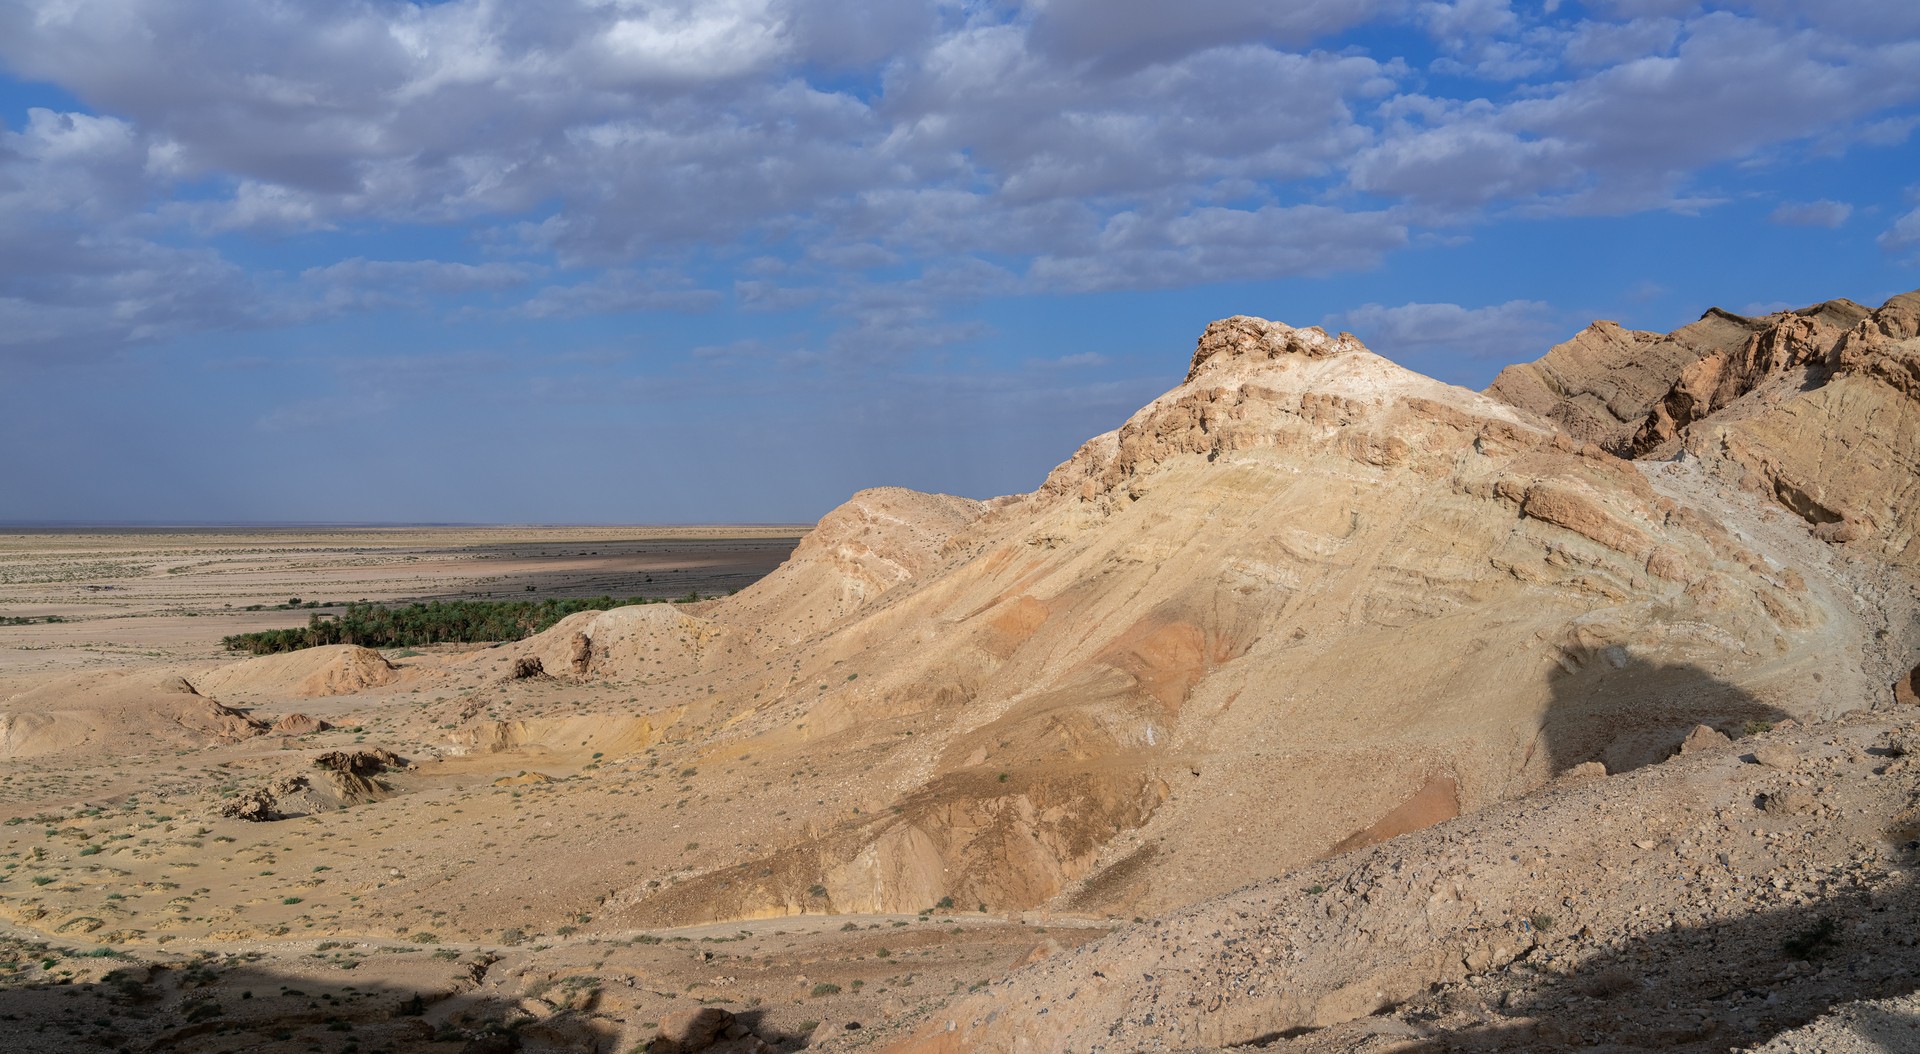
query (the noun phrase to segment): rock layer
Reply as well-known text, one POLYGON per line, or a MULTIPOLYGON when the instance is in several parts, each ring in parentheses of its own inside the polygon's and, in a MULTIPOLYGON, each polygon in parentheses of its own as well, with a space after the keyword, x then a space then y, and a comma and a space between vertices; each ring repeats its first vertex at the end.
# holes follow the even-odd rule
MULTIPOLYGON (((1628 457, 1665 460, 1684 452, 1706 462, 1710 472, 1773 502, 1803 520, 1817 538, 1866 550, 1911 574, 1920 568, 1920 551, 1913 544, 1920 503, 1920 293, 1908 293, 1871 310, 1843 299, 1754 320, 1717 311, 1666 337, 1636 333, 1632 342, 1577 338, 1536 362, 1503 370, 1488 393, 1557 421, 1574 439, 1590 438, 1628 457), (1594 425, 1594 392, 1613 393, 1603 425, 1594 425), (1646 354, 1647 348, 1684 348, 1689 354, 1646 354)), ((1615 331, 1598 322, 1588 333, 1615 331)))
POLYGON ((1726 529, 1720 515, 1665 495, 1637 468, 1521 409, 1405 371, 1344 336, 1238 316, 1211 325, 1199 340, 1187 380, 1060 465, 1035 493, 983 503, 897 491, 862 492, 804 541, 784 568, 737 596, 686 610, 649 607, 574 617, 521 647, 553 671, 590 640, 590 676, 700 677, 713 703, 681 717, 720 756, 836 759, 835 792, 804 823, 755 830, 778 841, 733 863, 615 892, 612 917, 638 924, 822 911, 914 911, 941 900, 1007 910, 1052 902, 1121 913, 1181 905, 1321 856, 1523 794, 1583 762, 1622 772, 1670 756, 1697 724, 1735 733, 1745 725, 1852 705, 1852 679, 1816 676, 1822 654, 1861 632, 1845 608, 1726 529))

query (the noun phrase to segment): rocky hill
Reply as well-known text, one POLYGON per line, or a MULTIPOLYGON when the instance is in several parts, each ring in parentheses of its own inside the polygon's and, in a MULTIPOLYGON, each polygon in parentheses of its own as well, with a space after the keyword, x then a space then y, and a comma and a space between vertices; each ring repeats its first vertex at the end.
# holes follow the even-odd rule
POLYGON ((1888 683, 1868 658, 1878 626, 1855 609, 1851 588, 1817 569, 1832 558, 1822 544, 1696 476, 1623 460, 1525 410, 1408 372, 1346 337, 1241 316, 1207 328, 1186 381, 1068 459, 1034 493, 984 505, 894 491, 864 493, 830 517, 775 576, 699 611, 581 616, 526 646, 552 670, 558 649, 613 656, 597 627, 644 618, 696 621, 705 650, 648 645, 630 665, 596 659, 586 676, 612 678, 682 662, 726 702, 697 703, 710 750, 762 757, 860 757, 760 855, 611 898, 620 919, 651 924, 812 912, 913 910, 943 900, 1001 912, 1044 905, 1125 915, 1168 910, 1316 859, 1532 792, 1577 765, 1622 773, 1668 757, 1696 724, 1733 734, 1782 718, 1816 719, 1868 703, 1888 683))

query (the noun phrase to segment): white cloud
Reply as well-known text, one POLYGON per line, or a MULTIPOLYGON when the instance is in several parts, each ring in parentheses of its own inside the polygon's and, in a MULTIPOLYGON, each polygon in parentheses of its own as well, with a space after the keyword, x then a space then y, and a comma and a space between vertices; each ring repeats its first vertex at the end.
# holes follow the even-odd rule
POLYGON ((1887 251, 1900 251, 1920 246, 1920 208, 1916 208, 1899 217, 1892 225, 1877 238, 1877 243, 1887 251))
MULTIPOLYGON (((1196 0, 1033 0, 1001 7, 916 0, 572 0, 536 6, 465 0, 429 5, 206 5, 177 0, 27 0, 0 7, 0 61, 11 75, 59 85, 97 113, 32 110, 23 129, 0 129, 0 297, 47 316, 19 330, 111 343, 111 334, 182 332, 513 289, 558 269, 577 277, 530 293, 515 310, 530 317, 712 307, 723 294, 666 278, 694 259, 745 308, 822 311, 860 334, 908 323, 970 331, 942 312, 986 297, 1268 279, 1370 268, 1398 249, 1496 217, 1705 207, 1717 198, 1700 173, 1797 149, 1833 151, 1906 140, 1920 96, 1920 41, 1811 4, 1758 0, 1719 12, 1662 0, 1595 2, 1576 20, 1505 0, 1196 0), (1354 28, 1389 19, 1434 38, 1446 69, 1497 82, 1452 96, 1412 92, 1417 74, 1387 51, 1315 50, 1354 28), (245 272, 208 247, 215 236, 295 239, 318 232, 349 247, 298 280, 245 272), (463 229, 501 268, 463 272, 384 260, 376 232, 426 227, 463 229), (167 321, 104 329, 68 306, 122 304, 109 276, 137 289, 155 261, 191 259, 199 290, 98 315, 167 321)), ((1845 206, 1821 202, 1778 209, 1777 222, 1840 222, 1845 206)), ((1885 27, 1906 25, 1899 2, 1860 0, 1885 27)))
POLYGON ((1490 117, 1464 116, 1438 127, 1403 132, 1381 145, 1359 152, 1348 171, 1354 186, 1369 192, 1457 207, 1473 207, 1500 199, 1523 199, 1552 191, 1573 188, 1585 178, 1587 171, 1576 161, 1574 148, 1564 140, 1533 138, 1498 127, 1490 117))
MULTIPOLYGON (((1920 101, 1920 41, 1895 37, 1865 42, 1823 36, 1812 30, 1716 11, 1680 23, 1676 44, 1669 44, 1671 26, 1616 27, 1607 64, 1575 78, 1549 82, 1508 102, 1399 99, 1383 110, 1390 122, 1378 145, 1358 153, 1350 170, 1355 187, 1456 209, 1503 201, 1538 212, 1611 213, 1712 204, 1712 197, 1682 192, 1687 180, 1701 169, 1797 142, 1872 135, 1874 115, 1890 106, 1920 101), (1621 35, 1640 40, 1641 52, 1623 44, 1621 35)), ((1672 15, 1691 5, 1669 5, 1636 13, 1672 15)), ((1599 29, 1582 27, 1587 40, 1603 35, 1599 29)))
POLYGON ((643 311, 698 311, 710 309, 721 301, 723 295, 714 290, 694 287, 685 277, 671 271, 656 271, 644 274, 630 269, 610 269, 597 277, 570 285, 552 285, 545 287, 514 309, 516 314, 531 318, 574 317, 591 314, 643 311))
POLYGON ((1208 206, 1178 216, 1160 217, 1129 213, 1116 216, 1104 229, 1097 245, 1079 255, 1043 254, 1034 260, 1028 276, 1038 289, 1061 292, 1182 287, 1231 280, 1256 280, 1324 274, 1375 267, 1387 252, 1405 245, 1408 231, 1399 219, 1387 212, 1349 212, 1325 206, 1266 206, 1252 211, 1208 206))
POLYGON ((1836 228, 1845 223, 1852 213, 1853 207, 1846 203, 1823 199, 1811 202, 1783 202, 1770 213, 1768 219, 1773 223, 1790 226, 1804 226, 1836 228))
POLYGON ((1095 351, 1087 351, 1046 359, 1031 359, 1027 361, 1028 367, 1038 369, 1069 369, 1107 366, 1113 361, 1107 356, 1095 351))
POLYGON ((1026 6, 1033 14, 1036 44, 1052 58, 1073 62, 1096 61, 1122 67, 1171 60, 1211 47, 1259 40, 1297 46, 1364 23, 1383 13, 1408 6, 1398 0, 1292 0, 1286 4, 1264 0, 1191 0, 1177 5, 1155 0, 1027 0, 1026 6))
POLYGON ((1539 301, 1518 300, 1474 309, 1451 303, 1408 303, 1390 308, 1373 302, 1327 318, 1323 324, 1330 329, 1349 329, 1375 351, 1392 358, 1409 358, 1443 352, 1496 361, 1512 361, 1539 357, 1551 343, 1558 322, 1551 306, 1539 301))

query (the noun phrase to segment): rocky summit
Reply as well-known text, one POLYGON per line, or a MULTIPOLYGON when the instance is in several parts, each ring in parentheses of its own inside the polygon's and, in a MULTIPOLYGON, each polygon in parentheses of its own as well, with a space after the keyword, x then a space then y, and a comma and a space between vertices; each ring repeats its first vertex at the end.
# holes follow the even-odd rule
POLYGON ((819 522, 773 573, 722 599, 581 611, 514 643, 383 651, 347 644, 220 664, 135 663, 15 681, 0 706, 0 754, 22 778, 58 758, 76 781, 11 792, 5 850, 31 862, 0 886, 11 941, 90 941, 147 972, 78 977, 110 1021, 118 994, 223 1027, 148 1026, 150 1049, 214 1049, 238 1032, 266 1051, 323 1018, 408 1049, 1022 1051, 1712 1049, 1911 1035, 1920 710, 1913 712, 1920 557, 1920 293, 1870 309, 1844 299, 1752 319, 1716 310, 1664 336, 1597 323, 1477 394, 1408 371, 1344 335, 1238 315, 1205 327, 1183 382, 1075 452, 1029 493, 982 501, 889 488, 862 491, 819 522), (336 968, 356 971, 325 1008, 251 1000, 336 968), (343 945, 393 953, 389 965, 338 959, 343 945), (246 962, 209 964, 213 947, 246 949, 246 962))

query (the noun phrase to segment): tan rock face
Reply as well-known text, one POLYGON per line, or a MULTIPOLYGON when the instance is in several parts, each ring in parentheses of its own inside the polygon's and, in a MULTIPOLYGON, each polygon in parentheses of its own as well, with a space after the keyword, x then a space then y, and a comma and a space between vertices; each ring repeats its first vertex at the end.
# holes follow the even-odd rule
POLYGON ((1506 367, 1486 393, 1549 419, 1579 442, 1592 442, 1609 450, 1623 447, 1671 393, 1676 378, 1702 360, 1730 355, 1764 327, 1764 322, 1714 309, 1693 324, 1667 335, 1625 329, 1612 322, 1597 322, 1535 362, 1506 367))
POLYGON ((1920 566, 1920 551, 1913 544, 1920 520, 1920 490, 1913 482, 1920 470, 1920 389, 1912 383, 1920 362, 1920 295, 1906 293, 1867 316, 1840 337, 1832 354, 1832 378, 1818 387, 1757 405, 1730 407, 1724 421, 1711 417, 1688 431, 1686 447, 1748 487, 1770 497, 1805 521, 1818 538, 1871 551, 1912 573, 1920 566))
POLYGON ((1678 437, 1684 429, 1774 381, 1801 381, 1823 378, 1834 366, 1837 346, 1845 332, 1868 315, 1868 310, 1848 300, 1838 300, 1768 318, 1769 324, 1752 334, 1739 348, 1714 351, 1681 370, 1672 387, 1626 443, 1622 453, 1638 456, 1654 451, 1678 437))
POLYGON ((1893 693, 1895 702, 1902 705, 1920 705, 1920 665, 1916 667, 1896 680, 1893 686, 1893 693))
POLYGON ((1916 442, 1920 442, 1920 293, 1897 296, 1875 310, 1843 299, 1752 320, 1712 311, 1698 323, 1661 338, 1597 326, 1537 362, 1504 370, 1488 393, 1553 420, 1577 440, 1593 440, 1626 456, 1664 460, 1684 451, 1705 461, 1711 470, 1799 516, 1818 539, 1868 550, 1911 572, 1920 561, 1912 541, 1920 516, 1916 442))
MULTIPOLYGON (((1818 655, 1854 631, 1852 617, 1765 561, 1709 513, 1658 494, 1640 470, 1518 408, 1408 372, 1346 337, 1241 316, 1207 327, 1185 382, 1076 453, 1031 494, 982 503, 891 490, 863 492, 826 519, 778 572, 736 596, 691 610, 653 606, 572 618, 522 647, 555 670, 590 637, 591 677, 696 677, 716 704, 704 723, 714 755, 832 766, 834 797, 737 862, 611 895, 606 916, 634 925, 834 911, 917 911, 942 901, 997 910, 1056 903, 1127 914, 1190 902, 1345 847, 1388 838, 1529 790, 1584 762, 1618 773, 1670 757, 1694 724, 1737 727, 1832 703, 1837 684, 1812 681, 1818 655)), ((521 749, 536 733, 505 722, 468 740, 474 751, 521 749)))

